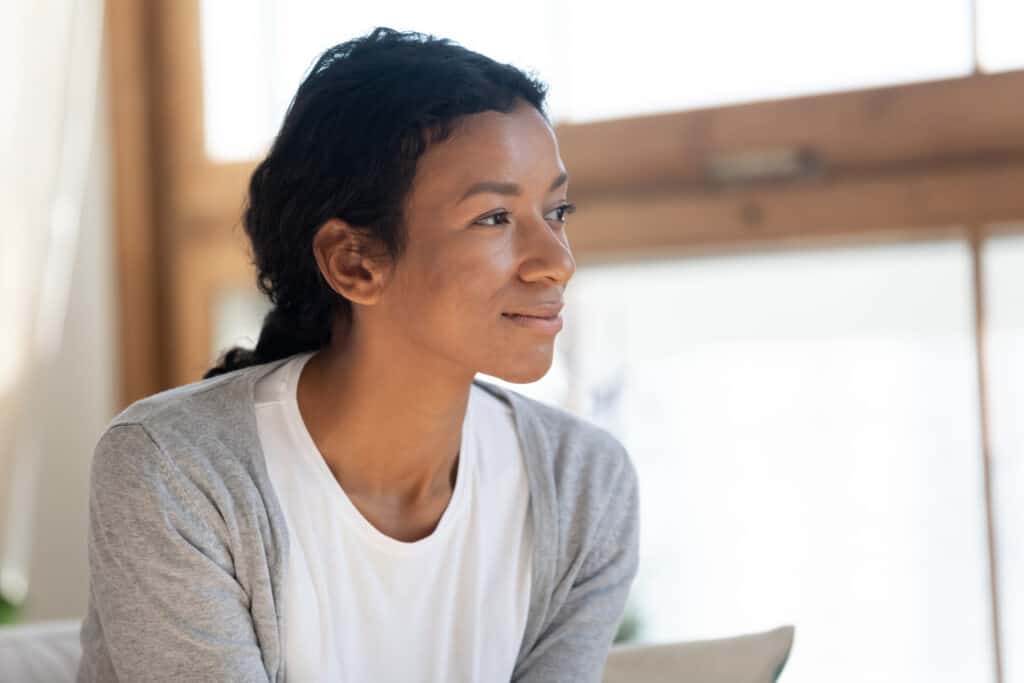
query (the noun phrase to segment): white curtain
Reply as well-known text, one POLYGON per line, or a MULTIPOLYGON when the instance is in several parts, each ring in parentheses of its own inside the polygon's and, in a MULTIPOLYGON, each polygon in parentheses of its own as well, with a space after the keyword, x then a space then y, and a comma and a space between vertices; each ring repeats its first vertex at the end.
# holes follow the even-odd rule
POLYGON ((31 551, 32 526, 42 430, 48 428, 37 419, 45 400, 40 388, 61 342, 96 117, 97 90, 102 54, 103 0, 8 0, 0 5, 0 186, 0 596, 18 604, 28 591, 28 564, 31 551))

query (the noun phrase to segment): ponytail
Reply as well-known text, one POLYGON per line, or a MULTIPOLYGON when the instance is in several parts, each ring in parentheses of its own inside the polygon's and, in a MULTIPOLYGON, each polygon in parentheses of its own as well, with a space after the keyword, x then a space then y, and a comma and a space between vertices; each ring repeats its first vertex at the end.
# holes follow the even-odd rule
MULTIPOLYGON (((269 311, 265 317, 256 347, 252 349, 234 347, 222 353, 216 365, 207 370, 203 377, 205 379, 253 365, 267 363, 303 352, 320 350, 330 344, 332 323, 330 315, 302 315, 278 305, 269 311)), ((351 310, 348 306, 342 310, 351 310)))

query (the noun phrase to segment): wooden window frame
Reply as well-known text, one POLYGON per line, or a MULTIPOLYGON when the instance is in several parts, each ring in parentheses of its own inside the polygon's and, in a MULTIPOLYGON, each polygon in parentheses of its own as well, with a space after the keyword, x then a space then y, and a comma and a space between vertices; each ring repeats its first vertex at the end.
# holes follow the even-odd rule
MULTIPOLYGON (((1024 217, 1024 71, 936 81, 556 127, 562 155, 570 170, 573 195, 582 209, 574 218, 571 240, 578 263, 658 258, 710 251, 791 248, 827 243, 928 239, 954 234, 964 226, 1013 225, 1024 217), (806 173, 792 177, 724 183, 713 173, 716 166, 744 156, 779 151, 806 154, 813 162, 806 173)), ((126 325, 121 343, 126 364, 121 402, 133 400, 156 388, 194 381, 211 360, 208 346, 213 300, 193 298, 196 292, 215 292, 219 283, 253 287, 253 276, 246 270, 249 254, 239 222, 246 184, 255 162, 216 163, 205 156, 199 0, 112 0, 108 3, 117 155, 119 267, 126 283, 120 308, 126 325), (204 249, 225 259, 206 273, 193 264, 214 262, 204 249)))
MULTIPOLYGON (((982 418, 985 422, 982 266, 979 248, 989 234, 1024 231, 1024 72, 1020 71, 760 102, 556 127, 562 155, 570 171, 573 197, 581 204, 570 234, 578 263, 664 258, 715 251, 790 249, 824 245, 954 238, 968 240, 973 250, 982 418), (785 176, 724 182, 719 169, 773 156, 807 162, 785 176)), ((218 164, 205 156, 199 0, 107 0, 107 21, 115 145, 116 233, 122 370, 120 400, 123 405, 161 389, 197 380, 210 361, 213 311, 219 290, 255 287, 249 251, 239 224, 245 187, 256 161, 218 164)), ((1000 667, 996 562, 991 554, 996 660, 1000 667)), ((992 531, 988 439, 983 438, 989 527, 992 531)))

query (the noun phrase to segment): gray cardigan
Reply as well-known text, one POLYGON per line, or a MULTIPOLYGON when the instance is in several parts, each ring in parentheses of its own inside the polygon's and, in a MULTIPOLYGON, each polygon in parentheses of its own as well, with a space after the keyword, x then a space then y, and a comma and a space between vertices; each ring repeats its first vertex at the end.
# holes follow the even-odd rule
MULTIPOLYGON (((288 530, 268 475, 257 432, 253 392, 255 380, 287 360, 282 358, 179 387, 137 401, 115 417, 97 442, 90 471, 89 526, 90 598, 81 629, 82 658, 77 681, 286 681, 286 670, 282 600, 283 573, 287 566, 288 530)), ((638 487, 635 469, 624 447, 609 432, 568 412, 476 378, 473 382, 511 406, 525 458, 534 531, 532 586, 527 621, 512 680, 524 683, 599 681, 638 566, 638 487)))

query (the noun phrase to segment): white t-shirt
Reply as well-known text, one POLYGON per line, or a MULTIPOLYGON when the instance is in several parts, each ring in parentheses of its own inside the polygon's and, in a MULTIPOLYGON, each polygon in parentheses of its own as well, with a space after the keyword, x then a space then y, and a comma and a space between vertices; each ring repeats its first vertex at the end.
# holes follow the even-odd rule
POLYGON ((370 524, 346 495, 318 451, 299 413, 295 394, 300 370, 314 352, 300 353, 255 384, 257 425, 271 480, 287 521, 290 549, 284 582, 286 675, 289 681, 376 682, 387 683, 509 681, 523 636, 529 604, 533 544, 527 476, 510 407, 475 385, 471 385, 452 498, 432 534, 411 544, 387 536, 370 524))

